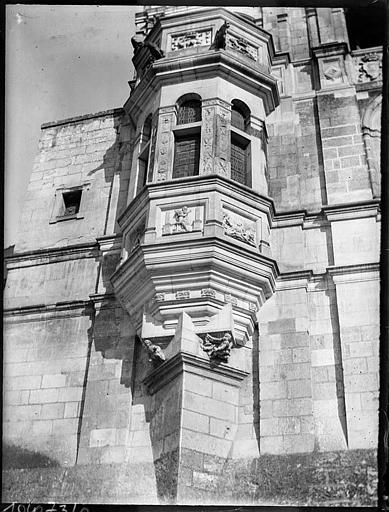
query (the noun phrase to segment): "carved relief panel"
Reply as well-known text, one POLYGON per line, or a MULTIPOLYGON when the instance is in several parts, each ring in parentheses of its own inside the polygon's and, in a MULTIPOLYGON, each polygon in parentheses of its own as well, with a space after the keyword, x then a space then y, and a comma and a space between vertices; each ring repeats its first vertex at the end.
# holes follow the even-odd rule
POLYGON ((225 235, 240 241, 246 244, 254 247, 258 247, 260 240, 260 233, 258 233, 258 225, 260 218, 256 221, 237 213, 229 208, 223 207, 222 210, 222 221, 225 235))
POLYGON ((231 123, 231 106, 222 100, 218 100, 216 108, 216 131, 215 172, 220 175, 229 178, 231 177, 231 135, 230 131, 231 123))
POLYGON ((212 41, 212 32, 209 28, 209 30, 202 30, 192 31, 184 33, 179 34, 175 34, 171 36, 171 51, 176 51, 198 46, 209 46, 212 41))
POLYGON ((172 129, 175 124, 175 107, 172 106, 159 109, 159 115, 156 148, 154 159, 153 181, 165 181, 171 177, 172 162, 173 156, 173 134, 172 129))
POLYGON ((202 120, 201 143, 201 160, 199 170, 199 174, 210 174, 214 172, 214 158, 215 136, 215 117, 216 113, 214 103, 206 100, 202 104, 202 120))
POLYGON ((227 33, 226 44, 226 49, 231 49, 240 53, 246 56, 255 61, 258 61, 258 48, 252 44, 248 42, 245 38, 234 35, 227 33))
POLYGON ((368 51, 364 50, 363 53, 359 50, 353 54, 353 58, 356 71, 356 77, 355 82, 360 83, 368 83, 382 80, 382 53, 379 51, 368 51))
POLYGON ((204 205, 178 205, 175 207, 160 211, 161 217, 161 235, 176 235, 194 232, 200 232, 203 230, 204 220, 204 205))

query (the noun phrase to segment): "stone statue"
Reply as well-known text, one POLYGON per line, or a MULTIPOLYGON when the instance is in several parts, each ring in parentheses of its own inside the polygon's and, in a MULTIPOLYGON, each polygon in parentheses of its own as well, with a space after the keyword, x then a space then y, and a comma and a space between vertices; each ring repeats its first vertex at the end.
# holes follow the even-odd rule
POLYGON ((153 59, 153 60, 157 60, 164 57, 165 56, 164 53, 159 46, 158 46, 154 43, 147 41, 143 43, 144 46, 148 48, 153 59))
POLYGON ((225 333, 222 338, 218 338, 213 336, 209 334, 206 334, 205 338, 201 345, 202 349, 210 356, 211 361, 228 362, 228 360, 233 343, 232 342, 232 337, 229 333, 225 333))
POLYGON ((191 231, 191 224, 189 220, 188 216, 191 211, 192 210, 189 210, 187 206, 183 206, 182 208, 175 210, 174 217, 175 226, 177 231, 191 231))
POLYGON ((149 357, 149 361, 151 362, 155 362, 160 363, 164 361, 165 361, 165 356, 162 350, 159 346, 154 344, 148 339, 147 339, 143 341, 143 342, 147 350, 149 357))
POLYGON ((165 56, 163 51, 154 43, 147 41, 140 41, 136 39, 136 35, 131 38, 131 42, 133 46, 134 50, 134 56, 144 47, 148 48, 151 55, 153 61, 157 60, 165 56))
POLYGON ((133 36, 131 39, 131 42, 134 49, 134 57, 144 45, 143 41, 141 41, 137 40, 137 36, 133 36))
POLYGON ((212 46, 211 44, 211 48, 216 49, 225 49, 226 45, 226 40, 227 30, 230 26, 230 25, 226 20, 223 25, 219 28, 215 35, 215 36, 212 46))

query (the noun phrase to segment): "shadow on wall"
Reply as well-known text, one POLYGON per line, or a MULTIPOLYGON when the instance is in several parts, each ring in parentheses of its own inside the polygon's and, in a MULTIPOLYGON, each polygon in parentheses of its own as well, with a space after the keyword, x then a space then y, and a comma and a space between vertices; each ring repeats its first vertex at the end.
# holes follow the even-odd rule
POLYGON ((105 154, 100 165, 88 172, 88 176, 92 176, 104 169, 104 179, 108 189, 108 198, 105 217, 104 230, 100 235, 113 235, 118 233, 118 227, 116 221, 121 212, 125 209, 127 200, 127 191, 131 167, 132 153, 131 126, 129 120, 124 113, 119 117, 114 117, 114 128, 116 133, 116 137, 115 141, 105 154), (114 222, 109 223, 110 219, 114 222))
POLYGON ((6 443, 3 443, 2 450, 2 464, 3 470, 12 469, 25 469, 39 467, 56 467, 60 464, 55 460, 41 453, 17 446, 6 443))

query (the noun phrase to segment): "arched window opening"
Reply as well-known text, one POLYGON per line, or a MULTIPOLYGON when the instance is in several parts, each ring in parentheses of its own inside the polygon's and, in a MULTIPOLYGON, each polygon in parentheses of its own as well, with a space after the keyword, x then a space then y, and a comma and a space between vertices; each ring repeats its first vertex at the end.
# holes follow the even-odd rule
POLYGON ((243 131, 247 131, 250 123, 250 109, 242 101, 238 100, 233 100, 231 104, 231 125, 236 128, 243 131))
POLYGON ((193 176, 199 175, 200 148, 201 132, 201 98, 196 94, 186 94, 178 100, 177 104, 178 108, 177 119, 177 125, 174 131, 175 142, 174 145, 174 155, 172 179, 193 176))
POLYGON ((186 101, 179 106, 177 124, 188 124, 201 121, 201 102, 196 99, 192 99, 186 101))
POLYGON ((243 136, 241 132, 248 132, 250 125, 250 109, 240 100, 235 99, 231 103, 231 178, 232 180, 247 186, 251 186, 251 173, 250 140, 247 136, 243 136))

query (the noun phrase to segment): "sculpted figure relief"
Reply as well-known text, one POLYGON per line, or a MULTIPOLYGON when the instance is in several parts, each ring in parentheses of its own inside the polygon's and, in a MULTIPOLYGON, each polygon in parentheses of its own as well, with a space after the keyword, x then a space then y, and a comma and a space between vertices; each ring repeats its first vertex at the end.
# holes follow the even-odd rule
POLYGON ((165 356, 162 350, 159 346, 154 344, 148 339, 144 340, 143 341, 144 345, 148 353, 150 362, 160 362, 158 363, 165 361, 165 356))
POLYGON ((202 349, 209 355, 211 361, 217 362, 228 362, 228 360, 233 343, 232 342, 232 337, 229 333, 225 333, 222 338, 218 338, 213 336, 209 334, 206 334, 205 338, 201 345, 202 349))
POLYGON ((225 234, 249 244, 255 246, 255 234, 253 230, 249 228, 245 228, 242 222, 239 221, 235 222, 231 219, 229 215, 225 214, 223 218, 223 225, 225 234))
POLYGON ((183 206, 183 207, 176 210, 175 211, 174 215, 175 229, 177 231, 185 231, 187 232, 192 230, 192 227, 188 217, 191 210, 189 210, 187 206, 183 206))

